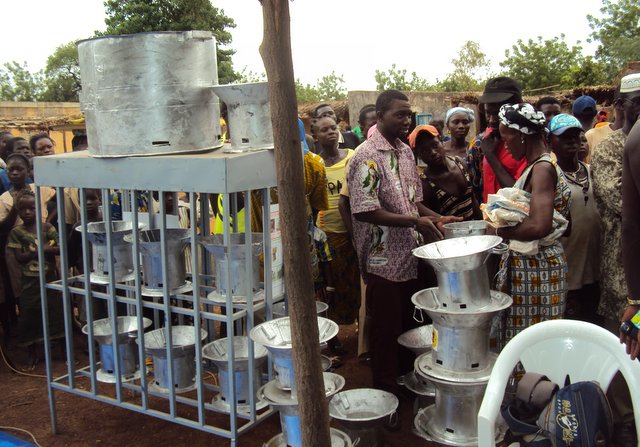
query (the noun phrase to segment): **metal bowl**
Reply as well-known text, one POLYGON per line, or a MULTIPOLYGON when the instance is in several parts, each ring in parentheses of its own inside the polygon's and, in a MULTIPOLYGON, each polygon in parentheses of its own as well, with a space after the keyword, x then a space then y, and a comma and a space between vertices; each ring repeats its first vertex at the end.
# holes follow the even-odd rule
MULTIPOLYGON (((134 337, 138 329, 138 316, 121 316, 117 318, 117 328, 118 334, 117 339, 120 341, 128 337, 134 337)), ((112 328, 112 320, 109 318, 104 318, 93 322, 93 334, 95 339, 101 344, 111 344, 113 331, 112 328)), ((149 318, 143 318, 143 328, 146 329, 153 323, 149 318)), ((88 334, 88 324, 81 329, 84 334, 88 334)))
POLYGON ((412 251, 413 255, 428 262, 435 270, 445 272, 460 272, 478 268, 484 264, 491 253, 491 249, 497 246, 502 242, 502 238, 498 236, 482 235, 484 236, 474 236, 460 237, 442 240, 419 247, 412 251))
POLYGON ((399 403, 398 399, 394 394, 381 390, 366 388, 343 391, 335 395, 329 403, 329 413, 331 417, 339 420, 345 423, 366 423, 375 422, 391 416, 395 413, 399 403))
MULTIPOLYGON (((228 338, 223 338, 207 344, 203 346, 202 351, 203 357, 214 362, 218 368, 226 369, 228 365, 228 338)), ((234 357, 236 366, 240 369, 245 369, 248 367, 249 353, 249 338, 245 336, 233 336, 234 357)), ((258 343, 254 343, 253 354, 255 361, 254 366, 258 366, 263 363, 266 359, 268 352, 266 348, 258 343)))
MULTIPOLYGON (((288 350, 292 349, 290 321, 289 317, 284 317, 265 322, 253 328, 250 333, 250 336, 254 341, 263 345, 270 350, 288 350)), ((321 317, 317 317, 319 333, 319 343, 324 343, 337 335, 339 328, 337 324, 331 320, 321 317)))
POLYGON ((432 347, 433 325, 425 325, 420 327, 410 330, 400 335, 397 339, 398 343, 416 354, 417 356, 427 352, 431 351, 432 347))
MULTIPOLYGON (((173 326, 171 332, 172 341, 171 346, 172 351, 183 351, 192 350, 196 342, 196 334, 194 326, 182 325, 184 326, 173 326)), ((159 328, 144 335, 144 343, 145 351, 155 357, 162 357, 166 356, 167 341, 166 336, 166 328, 159 328)), ((201 340, 206 339, 207 333, 204 329, 200 329, 201 340)))

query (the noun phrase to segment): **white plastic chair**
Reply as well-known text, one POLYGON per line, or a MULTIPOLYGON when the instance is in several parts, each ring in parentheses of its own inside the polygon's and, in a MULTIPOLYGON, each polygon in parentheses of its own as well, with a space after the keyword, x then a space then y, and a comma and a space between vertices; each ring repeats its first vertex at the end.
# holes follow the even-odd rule
MULTIPOLYGON (((562 386, 568 373, 572 383, 587 380, 596 380, 605 391, 616 373, 619 369, 628 385, 632 399, 634 414, 640 416, 640 362, 631 360, 615 335, 600 327, 586 322, 571 320, 552 320, 533 325, 515 336, 500 353, 493 368, 478 415, 478 447, 495 446, 495 426, 509 377, 517 363, 521 362, 527 372, 535 372, 544 374, 552 381, 562 386)), ((640 440, 640 422, 635 427, 640 440)))

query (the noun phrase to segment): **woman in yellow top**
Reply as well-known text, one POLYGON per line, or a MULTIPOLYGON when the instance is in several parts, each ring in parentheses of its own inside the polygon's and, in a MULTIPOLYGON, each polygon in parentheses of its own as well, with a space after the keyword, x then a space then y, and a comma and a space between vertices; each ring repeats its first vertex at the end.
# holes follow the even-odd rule
MULTIPOLYGON (((316 120, 312 124, 315 136, 321 148, 320 155, 324 161, 327 178, 328 202, 328 209, 319 212, 317 219, 317 226, 326 233, 330 247, 333 253, 331 264, 334 286, 327 288, 327 296, 329 307, 329 317, 339 324, 352 324, 357 317, 360 303, 360 277, 358 268, 357 255, 339 211, 338 206, 341 190, 346 187, 346 167, 349 160, 354 154, 353 149, 342 149, 338 147, 339 131, 334 117, 323 117, 316 120)), ((338 341, 332 348, 335 353, 339 353, 341 348, 338 341)))

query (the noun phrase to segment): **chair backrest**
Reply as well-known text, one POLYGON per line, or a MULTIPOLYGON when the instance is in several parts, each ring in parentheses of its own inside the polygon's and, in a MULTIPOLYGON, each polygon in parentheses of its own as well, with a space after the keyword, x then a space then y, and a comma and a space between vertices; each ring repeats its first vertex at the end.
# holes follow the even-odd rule
MULTIPOLYGON (((601 327, 589 323, 572 320, 552 320, 536 324, 526 329, 514 337, 499 354, 490 377, 482 404, 478 414, 478 435, 479 447, 495 446, 495 424, 508 380, 518 361, 522 363, 526 371, 544 374, 551 380, 562 386, 568 373, 572 383, 585 380, 596 380, 605 391, 618 370, 620 370, 630 389, 635 414, 640 414, 640 363, 630 359, 616 336, 601 327)), ((640 437, 640 424, 636 425, 640 437)))

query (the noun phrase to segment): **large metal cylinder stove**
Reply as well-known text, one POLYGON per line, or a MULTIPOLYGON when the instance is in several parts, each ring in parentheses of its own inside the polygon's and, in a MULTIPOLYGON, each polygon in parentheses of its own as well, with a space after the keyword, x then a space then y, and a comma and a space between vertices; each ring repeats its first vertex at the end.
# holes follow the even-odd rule
POLYGON ((414 432, 425 439, 447 445, 460 446, 477 446, 477 415, 496 356, 489 349, 491 322, 494 316, 512 304, 512 298, 503 293, 490 290, 486 262, 491 254, 502 241, 501 237, 481 235, 450 238, 414 249, 413 254, 429 263, 436 271, 438 286, 417 292, 411 299, 417 308, 427 313, 432 318, 432 350, 419 355, 415 362, 415 374, 435 385, 435 403, 419 410, 415 418, 414 432))

